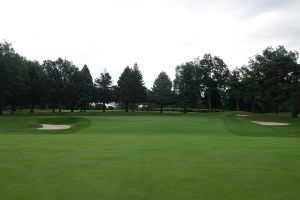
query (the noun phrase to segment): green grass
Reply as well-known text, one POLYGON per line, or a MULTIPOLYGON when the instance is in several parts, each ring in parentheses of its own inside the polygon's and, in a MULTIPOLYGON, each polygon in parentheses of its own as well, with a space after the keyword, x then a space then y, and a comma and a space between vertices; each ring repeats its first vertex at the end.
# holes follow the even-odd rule
POLYGON ((137 200, 169 200, 183 199, 192 200, 197 199, 214 200, 218 199, 227 200, 298 200, 300 195, 300 120, 281 115, 252 115, 248 117, 237 117, 229 113, 190 113, 186 115, 179 113, 168 113, 161 115, 157 113, 138 113, 108 112, 104 114, 100 113, 70 114, 65 113, 58 116, 35 115, 31 116, 0 116, 0 199, 59 199, 66 200, 70 199, 137 200), (72 128, 68 130, 50 131, 41 131, 36 129, 42 123, 72 124, 72 128), (268 127, 252 123, 251 120, 265 120, 267 119, 288 122, 291 126, 283 127, 268 127))

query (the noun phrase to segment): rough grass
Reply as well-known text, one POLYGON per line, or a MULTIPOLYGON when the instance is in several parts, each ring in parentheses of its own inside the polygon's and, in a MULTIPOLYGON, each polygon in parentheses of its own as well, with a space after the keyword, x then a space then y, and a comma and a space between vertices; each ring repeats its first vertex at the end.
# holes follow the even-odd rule
POLYGON ((299 120, 279 115, 280 120, 292 124, 287 127, 268 127, 251 123, 249 120, 276 117, 271 115, 253 115, 241 118, 229 113, 191 113, 187 115, 179 113, 168 113, 161 115, 157 113, 127 113, 109 112, 104 114, 84 114, 88 116, 35 116, 0 117, 0 199, 8 200, 13 199, 101 199, 108 200, 119 199, 138 200, 143 199, 156 200, 197 199, 248 200, 259 199, 266 200, 299 199, 300 193, 300 147, 299 120), (35 129, 41 122, 68 124, 72 124, 72 128, 68 130, 50 131, 40 131, 35 129))

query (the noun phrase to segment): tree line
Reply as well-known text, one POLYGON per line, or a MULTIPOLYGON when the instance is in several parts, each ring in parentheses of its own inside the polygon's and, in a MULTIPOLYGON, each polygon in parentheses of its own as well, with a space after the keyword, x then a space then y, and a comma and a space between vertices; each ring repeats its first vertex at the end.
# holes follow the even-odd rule
POLYGON ((35 108, 51 108, 54 113, 57 108, 59 113, 63 109, 68 109, 72 112, 78 109, 83 112, 92 106, 100 106, 104 113, 108 103, 115 102, 128 113, 129 109, 135 110, 139 104, 143 104, 149 107, 157 107, 162 113, 164 107, 182 108, 185 113, 193 109, 206 109, 210 111, 217 109, 241 110, 255 112, 291 112, 292 117, 297 117, 300 110, 300 66, 297 61, 299 56, 297 51, 288 51, 282 45, 276 48, 268 47, 261 53, 250 59, 248 65, 230 70, 221 58, 208 54, 177 66, 174 82, 165 72, 161 72, 155 80, 151 89, 146 89, 141 72, 137 64, 132 67, 126 67, 120 76, 117 85, 113 85, 111 75, 105 70, 94 81, 86 64, 80 69, 70 61, 60 58, 56 60, 46 60, 41 63, 29 60, 15 52, 10 42, 2 41, 0 47, 0 115, 4 109, 10 108, 12 115, 17 107, 29 107, 32 114, 35 108))

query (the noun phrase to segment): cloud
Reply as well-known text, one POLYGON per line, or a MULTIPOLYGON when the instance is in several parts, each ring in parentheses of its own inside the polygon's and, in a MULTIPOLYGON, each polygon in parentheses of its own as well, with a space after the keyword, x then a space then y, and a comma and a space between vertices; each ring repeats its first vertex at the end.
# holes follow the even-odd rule
POLYGON ((292 0, 251 0, 246 1, 232 0, 223 1, 211 0, 121 0, 46 0, 42 1, 36 0, 16 0, 4 1, 0 0, 3 8, 0 13, 0 22, 1 26, 0 39, 6 39, 11 42, 19 53, 29 58, 41 61, 45 59, 57 59, 59 56, 72 61, 80 67, 87 63, 95 79, 106 68, 116 84, 120 74, 127 65, 131 66, 137 61, 143 74, 147 87, 151 87, 154 80, 160 71, 165 70, 173 79, 175 74, 175 66, 184 62, 192 60, 198 56, 202 57, 204 53, 211 53, 220 57, 232 68, 248 63, 248 58, 260 52, 268 46, 285 45, 289 49, 300 50, 299 31, 300 33, 299 19, 300 1, 292 0))
POLYGON ((244 17, 251 17, 267 12, 277 10, 289 9, 297 7, 299 8, 299 0, 284 0, 286 1, 278 0, 226 0, 222 1, 218 0, 175 0, 175 2, 181 6, 183 6, 192 11, 196 11, 197 12, 206 10, 210 11, 214 10, 226 12, 228 13, 239 14, 244 17))

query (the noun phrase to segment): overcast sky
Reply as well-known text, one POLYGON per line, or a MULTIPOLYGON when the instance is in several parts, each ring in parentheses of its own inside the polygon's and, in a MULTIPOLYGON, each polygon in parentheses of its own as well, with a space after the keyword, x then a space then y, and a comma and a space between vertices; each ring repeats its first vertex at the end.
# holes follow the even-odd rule
POLYGON ((131 66, 137 62, 143 75, 147 87, 151 88, 154 80, 160 71, 166 71, 173 80, 176 65, 192 60, 198 56, 202 57, 205 52, 221 57, 231 69, 247 63, 249 58, 260 52, 268 46, 284 45, 287 49, 300 51, 300 0, 174 0, 24 0, 0 0, 0 40, 4 39, 12 43, 16 51, 22 55, 32 60, 37 60, 41 62, 46 59, 56 59, 60 57, 71 61, 80 68, 86 63, 90 69, 94 79, 106 68, 113 78, 115 85, 125 66, 131 66))

